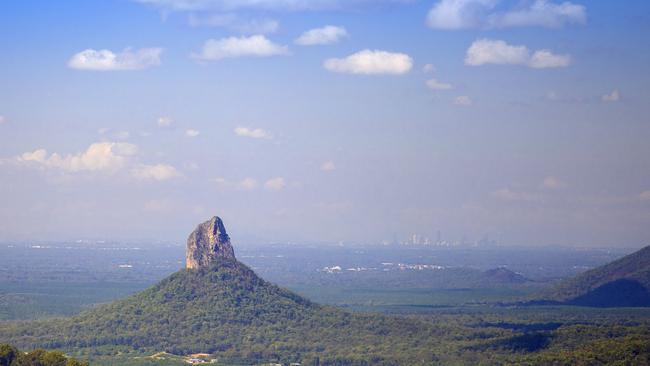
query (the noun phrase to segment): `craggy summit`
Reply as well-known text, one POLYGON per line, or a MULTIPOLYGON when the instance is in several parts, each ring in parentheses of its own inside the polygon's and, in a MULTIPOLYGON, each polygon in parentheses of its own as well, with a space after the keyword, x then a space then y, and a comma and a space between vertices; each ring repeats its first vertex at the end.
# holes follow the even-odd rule
POLYGON ((235 260, 234 251, 222 220, 219 217, 215 216, 209 220, 198 225, 196 229, 190 234, 187 241, 186 254, 186 269, 195 269, 209 266, 217 258, 225 258, 235 260))

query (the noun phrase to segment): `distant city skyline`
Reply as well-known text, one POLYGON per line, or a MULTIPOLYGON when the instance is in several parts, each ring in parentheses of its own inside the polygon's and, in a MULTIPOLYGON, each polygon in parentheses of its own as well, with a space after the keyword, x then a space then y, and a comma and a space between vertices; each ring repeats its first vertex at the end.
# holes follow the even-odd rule
POLYGON ((639 247, 650 244, 650 76, 649 1, 520 0, 291 0, 236 1, 224 0, 123 0, 102 2, 25 0, 1 2, 0 116, 0 241, 101 239, 183 241, 196 224, 216 214, 223 218, 235 242, 354 242, 377 243, 418 233, 435 242, 438 229, 453 241, 495 238, 503 245, 570 245, 639 247))

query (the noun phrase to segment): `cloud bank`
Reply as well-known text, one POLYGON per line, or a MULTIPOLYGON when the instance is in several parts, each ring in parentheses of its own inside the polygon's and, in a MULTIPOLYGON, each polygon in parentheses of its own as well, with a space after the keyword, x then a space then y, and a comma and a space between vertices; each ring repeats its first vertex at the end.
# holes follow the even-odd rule
POLYGON ((93 171, 114 172, 122 168, 126 165, 128 157, 135 155, 137 152, 137 148, 134 144, 111 142, 98 142, 90 145, 86 151, 76 154, 71 154, 63 156, 56 153, 49 155, 45 149, 39 149, 32 152, 27 152, 18 157, 18 161, 22 163, 33 163, 48 168, 60 169, 69 172, 93 171))
POLYGON ((14 159, 17 164, 57 170, 67 173, 75 173, 86 172, 112 174, 130 167, 130 174, 137 179, 162 181, 182 176, 180 172, 171 165, 163 164, 148 165, 144 164, 137 164, 134 159, 138 152, 137 145, 121 142, 97 142, 90 145, 85 151, 75 154, 61 155, 57 153, 49 154, 44 148, 24 153, 14 159))

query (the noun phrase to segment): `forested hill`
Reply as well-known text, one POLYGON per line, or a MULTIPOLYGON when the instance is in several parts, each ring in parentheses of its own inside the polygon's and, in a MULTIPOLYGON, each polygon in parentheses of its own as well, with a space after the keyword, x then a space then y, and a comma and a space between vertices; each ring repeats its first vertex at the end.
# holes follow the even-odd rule
MULTIPOLYGON (((615 320, 607 326, 577 324, 572 318, 565 325, 550 323, 543 313, 536 323, 537 310, 520 324, 503 322, 503 314, 497 317, 476 313, 449 316, 399 317, 352 313, 314 303, 263 280, 240 262, 221 257, 205 267, 177 272, 153 287, 129 298, 96 308, 73 318, 33 322, 0 322, 0 340, 29 350, 38 347, 61 350, 104 364, 153 365, 150 355, 168 352, 178 355, 208 353, 223 364, 254 364, 299 362, 304 365, 346 365, 357 366, 380 365, 484 364, 590 364, 591 358, 598 357, 605 364, 631 359, 630 364, 647 364, 649 349, 647 326, 630 327, 626 319, 621 323, 615 320), (573 348, 580 345, 575 354, 562 351, 573 348)), ((557 320, 558 313, 552 313, 552 319, 557 320)))
POLYGON ((411 319, 372 315, 351 314, 338 309, 317 305, 302 297, 265 281, 236 259, 222 220, 216 216, 198 226, 189 236, 186 253, 186 268, 170 276, 151 288, 128 298, 91 310, 73 318, 50 321, 19 323, 0 323, 0 338, 24 348, 42 347, 69 350, 111 350, 147 352, 167 352, 178 355, 209 353, 219 358, 249 364, 268 362, 299 362, 308 364, 361 365, 429 364, 436 358, 434 351, 440 331, 429 324, 411 319))
POLYGON ((275 361, 288 362, 316 362, 322 364, 431 364, 438 331, 434 327, 412 319, 348 313, 337 309, 317 305, 291 292, 264 281, 246 266, 235 260, 220 258, 209 266, 191 270, 181 270, 149 289, 126 299, 94 309, 73 318, 49 321, 0 324, 0 338, 24 348, 40 347, 73 350, 109 347, 151 352, 164 351, 181 355, 202 352, 218 355, 221 359, 244 360, 250 363, 275 361))
POLYGON ((603 307, 622 306, 650 306, 650 245, 645 248, 605 265, 595 268, 563 282, 551 291, 542 296, 547 299, 566 302, 578 305, 603 307))

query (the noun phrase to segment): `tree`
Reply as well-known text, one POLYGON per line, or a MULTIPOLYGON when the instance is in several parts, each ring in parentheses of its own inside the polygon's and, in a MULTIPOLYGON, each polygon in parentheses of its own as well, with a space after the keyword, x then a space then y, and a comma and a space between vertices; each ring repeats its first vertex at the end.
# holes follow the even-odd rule
POLYGON ((0 366, 8 366, 12 364, 12 363, 18 355, 18 350, 14 347, 11 346, 7 344, 0 344, 0 366))

